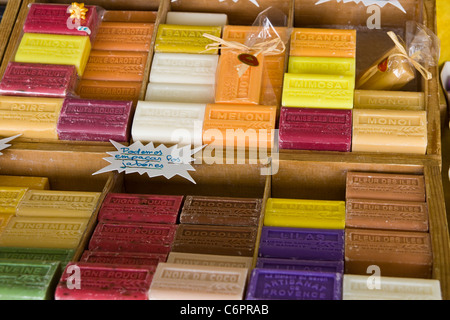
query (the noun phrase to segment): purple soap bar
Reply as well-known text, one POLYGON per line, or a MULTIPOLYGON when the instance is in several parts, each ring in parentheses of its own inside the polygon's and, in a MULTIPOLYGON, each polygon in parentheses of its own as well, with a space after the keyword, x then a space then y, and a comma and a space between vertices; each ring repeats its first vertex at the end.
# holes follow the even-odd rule
POLYGON ((119 142, 128 142, 130 137, 132 101, 100 100, 95 100, 71 98, 67 98, 64 102, 57 125, 57 132, 60 140, 91 141, 104 141, 109 142, 110 139, 119 142))
POLYGON ((304 260, 288 259, 266 258, 258 258, 256 266, 257 268, 272 269, 294 270, 305 271, 323 272, 340 273, 344 272, 344 261, 326 261, 304 260))
POLYGON ((74 95, 78 79, 76 67, 71 65, 53 65, 45 64, 25 63, 9 62, 6 69, 0 85, 0 95, 9 96, 27 96, 38 97, 63 98, 67 96, 74 95))
POLYGON ((259 251, 259 257, 276 258, 280 258, 306 260, 343 261, 345 248, 344 243, 344 230, 326 229, 306 229, 298 228, 270 227, 264 226, 262 230, 259 251))
POLYGON ((74 19, 70 19, 71 14, 69 8, 72 5, 62 4, 42 4, 34 3, 30 5, 26 20, 24 24, 23 31, 26 33, 38 33, 47 34, 68 35, 85 36, 89 35, 92 43, 93 43, 97 32, 100 21, 96 6, 84 6, 88 10, 85 15, 85 19, 80 19, 78 22, 74 19), (90 34, 84 30, 78 30, 78 26, 89 28, 90 34))
POLYGON ((99 214, 99 221, 121 221, 159 223, 165 223, 174 224, 177 222, 178 216, 183 200, 183 196, 172 196, 156 195, 136 194, 111 193, 106 196, 99 214))
POLYGON ((256 268, 252 271, 247 293, 246 300, 342 300, 342 274, 338 273, 303 271, 266 269, 256 268))
POLYGON ((279 137, 279 145, 280 149, 310 150, 323 151, 333 151, 350 152, 352 139, 352 110, 326 109, 298 108, 290 108, 282 107, 280 114, 279 137))

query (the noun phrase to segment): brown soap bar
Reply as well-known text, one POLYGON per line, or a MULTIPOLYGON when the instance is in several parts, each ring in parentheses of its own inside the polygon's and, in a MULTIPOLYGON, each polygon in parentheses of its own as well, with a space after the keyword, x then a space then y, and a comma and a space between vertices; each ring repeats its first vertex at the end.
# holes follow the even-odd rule
POLYGON ((368 275, 368 267, 374 265, 380 268, 381 276, 403 277, 416 278, 431 278, 432 270, 432 255, 430 234, 423 232, 393 231, 347 228, 345 242, 345 274, 351 274, 368 275))
POLYGON ((241 227, 223 226, 201 225, 196 225, 180 224, 176 233, 175 239, 172 245, 172 251, 177 252, 222 255, 243 256, 253 256, 257 232, 257 227, 241 227))
POLYGON ((346 202, 346 227, 374 229, 383 229, 428 232, 428 215, 427 204, 423 202, 391 201, 377 200, 349 199, 346 202))
POLYGON ((101 81, 82 79, 79 84, 77 90, 77 94, 83 99, 113 100, 128 101, 132 101, 136 103, 139 99, 142 82, 130 81, 101 81))
POLYGON ((239 226, 257 226, 261 215, 262 199, 237 198, 221 197, 187 196, 180 216, 180 222, 188 224, 218 225, 239 226))
POLYGON ((150 23, 122 22, 103 22, 100 27, 93 45, 93 50, 101 50, 138 51, 149 52, 151 45, 151 41, 154 28, 154 24, 150 23))
POLYGON ((420 175, 387 174, 380 173, 347 172, 346 193, 346 199, 364 199, 387 200, 426 202, 424 177, 420 175))

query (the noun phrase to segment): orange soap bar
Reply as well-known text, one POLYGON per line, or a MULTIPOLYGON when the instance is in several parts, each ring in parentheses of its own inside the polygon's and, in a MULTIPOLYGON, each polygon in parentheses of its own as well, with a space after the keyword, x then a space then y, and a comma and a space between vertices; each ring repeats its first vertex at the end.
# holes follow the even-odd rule
POLYGON ((103 15, 103 23, 106 22, 139 22, 152 23, 156 21, 157 13, 156 11, 142 11, 120 10, 106 10, 103 15))
POLYGON ((143 81, 146 63, 147 61, 148 53, 144 52, 111 51, 92 50, 82 79, 93 80, 132 81, 143 81))
POLYGON ((242 147, 271 147, 273 142, 276 117, 277 107, 273 106, 234 105, 225 104, 208 104, 206 108, 203 129, 203 144, 224 145, 242 147))
MULTIPOLYGON (((271 28, 265 28, 263 32, 260 27, 247 26, 235 25, 226 25, 223 30, 223 34, 222 38, 226 41, 233 41, 238 42, 244 44, 250 44, 253 42, 260 43, 258 42, 269 41, 279 38, 286 44, 288 41, 287 32, 287 28, 283 27, 271 28)), ((276 56, 284 56, 286 53, 282 53, 276 56)))
POLYGON ((315 57, 331 57, 354 58, 356 57, 356 30, 327 29, 311 28, 295 28, 291 36, 290 56, 315 57))
POLYGON ((93 45, 93 50, 106 50, 129 51, 140 51, 147 52, 150 50, 152 37, 154 29, 154 23, 123 22, 102 22, 97 34, 96 39, 93 45))
POLYGON ((83 99, 87 99, 110 100, 130 101, 136 102, 139 100, 140 92, 142 86, 142 82, 130 81, 107 81, 85 80, 81 80, 77 90, 78 95, 83 99))

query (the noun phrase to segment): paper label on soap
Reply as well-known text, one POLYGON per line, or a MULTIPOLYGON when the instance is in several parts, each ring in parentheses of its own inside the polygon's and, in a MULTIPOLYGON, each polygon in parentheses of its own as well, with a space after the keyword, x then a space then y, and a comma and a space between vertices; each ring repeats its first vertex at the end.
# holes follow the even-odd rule
POLYGON ((390 4, 396 7, 402 11, 402 12, 406 13, 406 11, 403 7, 398 0, 318 0, 315 5, 318 5, 329 2, 333 1, 337 1, 339 3, 349 3, 353 2, 356 4, 362 3, 366 6, 377 5, 383 8, 385 5, 390 4))
MULTIPOLYGON (((5 149, 11 146, 11 144, 7 144, 11 141, 15 139, 20 136, 22 135, 20 134, 17 135, 12 137, 6 138, 0 140, 0 151, 5 149)), ((0 152, 0 155, 4 154, 0 152)))
POLYGON ((116 147, 117 151, 107 152, 111 157, 103 158, 110 163, 110 165, 94 173, 93 175, 114 171, 125 172, 125 174, 138 173, 141 175, 146 174, 151 178, 154 177, 163 176, 170 179, 178 175, 190 181, 195 184, 196 183, 190 175, 188 171, 195 171, 190 162, 195 160, 191 157, 205 146, 191 150, 190 145, 180 148, 176 145, 168 148, 163 143, 156 148, 152 142, 144 146, 139 140, 128 147, 117 142, 110 140, 112 144, 116 147))

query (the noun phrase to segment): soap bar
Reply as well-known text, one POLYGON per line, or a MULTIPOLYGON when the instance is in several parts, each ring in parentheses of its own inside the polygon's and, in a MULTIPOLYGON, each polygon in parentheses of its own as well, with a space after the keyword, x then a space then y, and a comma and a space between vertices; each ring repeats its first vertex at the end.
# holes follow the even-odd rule
POLYGON ((344 258, 344 230, 326 229, 308 229, 298 228, 272 227, 264 226, 262 230, 259 251, 259 256, 269 258, 279 258, 308 260, 342 261, 344 258))
POLYGON ((110 139, 119 142, 128 142, 130 137, 131 125, 132 101, 98 100, 94 100, 71 98, 66 98, 64 102, 58 122, 57 127, 58 136, 60 140, 93 141, 105 141, 109 143, 110 139))
POLYGON ((100 26, 94 42, 92 48, 98 50, 133 51, 149 52, 151 46, 151 42, 154 29, 154 23, 124 22, 107 22, 103 21, 100 26))
POLYGON ((95 250, 115 252, 129 252, 160 253, 167 254, 171 249, 171 245, 174 239, 177 225, 165 224, 112 222, 99 222, 89 242, 89 250, 95 250))
POLYGON ((74 65, 76 68, 79 76, 82 76, 88 60, 91 49, 91 43, 88 37, 83 36, 63 35, 32 33, 25 33, 22 38, 16 52, 14 60, 16 62, 29 63, 36 63, 60 65, 74 65))
POLYGON ((352 110, 321 109, 305 108, 293 108, 281 107, 279 127, 279 145, 280 149, 308 150, 350 152, 352 140, 352 110))
POLYGON ((248 269, 244 268, 229 268, 213 266, 207 266, 189 265, 166 263, 160 263, 158 266, 152 281, 149 294, 149 300, 241 300, 244 298, 248 269))
POLYGON ((368 276, 356 275, 351 275, 345 274, 343 278, 343 300, 396 300, 394 301, 407 300, 409 301, 414 300, 442 300, 441 288, 440 287, 440 280, 430 279, 405 278, 391 277, 381 277, 379 282, 380 288, 371 289, 368 285, 368 276))
POLYGON ((198 103, 203 104, 214 103, 215 99, 215 86, 206 84, 205 85, 197 84, 157 83, 148 83, 145 100, 148 101, 171 102, 198 103))
POLYGON ((360 199, 409 201, 426 202, 425 181, 423 175, 394 174, 355 172, 348 172, 346 180, 346 199, 360 199))
POLYGON ((163 223, 175 224, 177 222, 178 216, 183 200, 183 196, 170 196, 158 195, 136 194, 113 193, 109 193, 103 202, 99 215, 99 221, 113 221, 136 222, 163 223))
POLYGON ((194 103, 162 102, 144 101, 138 101, 132 125, 131 133, 133 141, 150 142, 168 144, 178 144, 189 145, 187 144, 201 145, 202 141, 202 129, 206 105, 194 103))
POLYGON ((53 297, 53 291, 59 275, 59 262, 24 261, 16 260, 10 260, 0 259, 0 300, 51 300, 53 297))
POLYGON ((355 90, 354 109, 377 109, 398 110, 425 111, 425 96, 423 92, 390 91, 374 90, 355 90))
POLYGON ((123 10, 104 10, 103 16, 102 23, 107 22, 144 22, 148 23, 156 21, 157 15, 157 11, 145 11, 123 10))
POLYGON ((344 261, 326 261, 304 260, 287 259, 267 258, 257 258, 256 268, 274 269, 291 270, 308 271, 319 272, 344 273, 344 261))
POLYGON ((110 100, 129 101, 133 101, 135 104, 139 100, 142 82, 121 81, 104 81, 86 80, 82 79, 78 85, 77 92, 80 98, 89 99, 110 100))
POLYGON ((282 105, 286 107, 320 108, 335 109, 352 109, 354 98, 354 78, 348 76, 315 74, 299 74, 285 73, 282 101, 282 105))
POLYGON ((228 24, 228 17, 226 14, 218 13, 210 13, 190 12, 186 12, 168 11, 166 19, 166 24, 173 25, 196 26, 219 26, 223 27, 228 24))
POLYGON ((12 217, 9 223, 0 235, 0 246, 35 248, 53 248, 74 249, 78 246, 81 239, 85 232, 89 220, 85 218, 75 218, 21 217, 12 217))
POLYGON ((249 286, 247 290, 246 300, 342 300, 342 275, 338 273, 319 272, 290 270, 278 270, 257 268, 252 270, 249 286))
POLYGON ((218 49, 212 49, 206 50, 207 45, 214 43, 214 41, 203 36, 204 33, 220 38, 222 33, 222 26, 190 26, 176 25, 160 24, 158 28, 157 37, 155 40, 155 52, 178 53, 210 54, 217 55, 218 53, 218 49))
POLYGON ((70 14, 69 9, 70 5, 48 4, 31 3, 23 28, 23 32, 28 33, 36 33, 62 35, 90 36, 93 43, 97 32, 98 24, 100 23, 96 6, 85 6, 87 11, 84 19, 79 19, 78 24, 82 27, 89 27, 90 32, 83 30, 78 30, 75 26, 78 22, 74 20, 69 20, 70 14), (71 28, 68 26, 74 26, 71 28))
POLYGON ((91 192, 44 190, 28 190, 18 206, 16 214, 17 216, 40 217, 55 217, 60 218, 64 217, 69 218, 90 218, 96 210, 101 193, 97 192, 91 192))
POLYGON ((65 98, 63 97, 74 95, 78 79, 75 66, 63 65, 40 64, 28 63, 23 63, 9 62, 2 79, 0 83, 0 94, 7 96, 29 96, 55 98, 65 98))
POLYGON ((210 225, 196 225, 180 224, 178 228, 174 242, 173 241, 172 251, 179 252, 205 254, 227 255, 246 256, 248 257, 253 256, 257 232, 257 227, 218 226, 210 225))
POLYGON ((56 130, 56 126, 63 102, 63 99, 55 98, 16 97, 10 96, 0 96, 0 136, 10 137, 20 133, 22 138, 36 138, 56 140, 58 139, 56 130))
POLYGON ((157 253, 145 253, 123 252, 115 252, 95 251, 85 250, 81 258, 80 257, 80 262, 93 263, 97 264, 110 265, 116 266, 121 265, 136 266, 145 267, 149 270, 154 272, 158 263, 167 261, 167 254, 157 253))
POLYGON ((264 221, 264 226, 322 229, 344 229, 346 217, 346 205, 345 201, 333 201, 311 200, 289 199, 269 198, 266 203, 264 221))
MULTIPOLYGON (((226 41, 238 42, 242 44, 246 44, 259 43, 266 41, 271 41, 277 38, 281 39, 283 43, 287 44, 288 40, 288 28, 282 27, 275 27, 271 25, 264 26, 264 30, 259 26, 231 25, 226 25, 223 29, 223 34, 222 38, 226 41)), ((281 52, 283 53, 273 55, 274 57, 278 57, 285 56, 285 52, 281 52)), ((280 45, 277 49, 281 49, 280 45)), ((270 55, 274 54, 272 51, 270 55)))
POLYGON ((21 176, 0 175, 0 186, 11 187, 20 187, 32 189, 43 190, 50 189, 49 179, 46 177, 21 176))
POLYGON ((188 84, 194 84, 215 85, 216 81, 216 75, 219 59, 219 55, 186 54, 178 53, 166 53, 156 52, 153 57, 149 80, 152 83, 165 83, 188 84))
POLYGON ((385 229, 411 231, 417 231, 428 232, 428 213, 427 204, 423 202, 393 201, 379 200, 346 199, 346 227, 374 229, 385 229))
POLYGON ((215 101, 217 103, 251 104, 260 104, 260 99, 263 71, 263 63, 264 57, 258 57, 259 60, 262 60, 258 66, 249 67, 243 75, 239 76, 238 66, 244 66, 238 58, 240 52, 230 51, 225 51, 221 53, 217 72, 217 81, 215 101))
POLYGON ((168 254, 167 263, 204 266, 215 267, 240 268, 245 268, 250 269, 252 265, 252 257, 232 256, 221 255, 205 254, 184 253, 180 252, 172 252, 168 254))
POLYGON ((0 234, 4 228, 5 228, 9 221, 14 215, 14 213, 0 213, 0 234))
POLYGON ((356 58, 356 30, 335 29, 317 28, 294 28, 291 37, 290 56, 311 57, 329 57, 352 58, 356 58))
POLYGON ((382 276, 421 278, 427 279, 431 278, 433 261, 430 234, 422 232, 359 229, 346 228, 345 253, 345 274, 354 274, 365 275, 369 266, 374 265, 379 266, 382 276))
POLYGON ((180 223, 189 224, 216 225, 243 226, 258 226, 262 208, 262 199, 239 198, 221 197, 187 196, 184 203, 180 216, 180 223))
POLYGON ((290 56, 289 61, 288 72, 294 74, 313 74, 336 75, 340 75, 344 76, 355 77, 356 69, 356 60, 353 58, 320 57, 302 57, 290 56))
POLYGON ((232 104, 207 104, 203 126, 203 144, 209 144, 227 146, 248 147, 250 146, 254 148, 260 147, 269 148, 273 145, 277 106, 260 106, 232 104))
POLYGON ((260 104, 265 105, 273 105, 280 106, 281 104, 284 77, 285 63, 285 56, 265 56, 264 59, 262 84, 260 100, 260 104))
POLYGON ((17 207, 22 200, 26 193, 29 188, 23 187, 6 187, 0 186, 0 213, 7 214, 16 214, 17 207))
POLYGON ((66 249, 44 248, 32 248, 10 247, 0 247, 0 259, 15 260, 37 261, 56 262, 60 262, 62 268, 73 259, 75 253, 75 249, 66 249))
POLYGON ((93 263, 75 262, 68 265, 62 275, 56 288, 55 295, 55 300, 148 300, 148 293, 153 276, 152 272, 144 267, 130 266, 114 266, 93 263), (76 281, 73 277, 76 271, 72 270, 78 270, 80 277, 79 288, 71 287, 77 285, 76 281))
POLYGON ((422 154, 426 153, 428 139, 427 130, 427 111, 410 111, 386 110, 364 109, 355 109, 353 112, 353 129, 352 152, 373 152, 396 153, 422 154))

